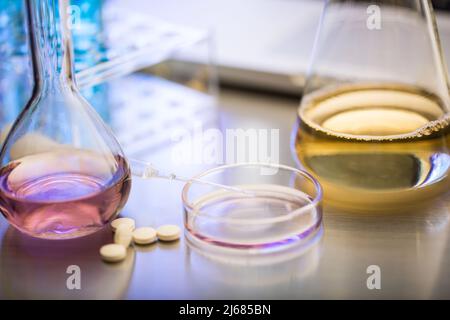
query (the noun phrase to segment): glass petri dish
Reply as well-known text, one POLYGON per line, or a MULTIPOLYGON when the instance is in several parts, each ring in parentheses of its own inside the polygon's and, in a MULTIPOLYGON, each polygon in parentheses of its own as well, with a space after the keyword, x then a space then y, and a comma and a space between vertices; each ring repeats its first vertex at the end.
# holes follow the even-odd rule
POLYGON ((239 163, 210 169, 193 178, 240 188, 243 192, 238 192, 226 190, 193 181, 188 182, 183 189, 182 196, 187 240, 197 248, 209 250, 213 247, 230 252, 261 253, 279 251, 305 242, 314 237, 322 223, 322 189, 320 185, 311 175, 304 171, 279 164, 253 163, 239 163))

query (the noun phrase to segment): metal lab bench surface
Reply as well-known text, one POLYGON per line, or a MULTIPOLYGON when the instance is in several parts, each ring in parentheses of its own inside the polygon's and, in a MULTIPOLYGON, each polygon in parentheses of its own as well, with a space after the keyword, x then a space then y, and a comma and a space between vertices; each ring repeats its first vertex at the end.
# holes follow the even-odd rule
MULTIPOLYGON (((5 219, 0 219, 0 298, 39 298, 176 299, 272 299, 318 299, 443 298, 450 299, 449 196, 445 195, 424 213, 420 211, 394 215, 358 215, 325 209, 323 235, 303 254, 287 261, 246 266, 223 263, 209 258, 190 248, 184 238, 175 243, 159 243, 145 247, 130 248, 127 259, 119 264, 108 264, 101 261, 98 252, 101 245, 112 241, 112 232, 107 229, 88 237, 76 240, 48 241, 30 238, 9 227, 5 219), (367 285, 367 267, 375 264, 381 268, 381 290, 368 290, 367 285), (66 271, 70 265, 80 266, 81 275, 81 290, 68 290, 66 284, 71 274, 66 271)), ((280 163, 294 165, 289 143, 292 125, 295 121, 298 103, 296 99, 229 90, 222 90, 217 116, 220 128, 280 128, 280 163)), ((136 218, 138 226, 172 223, 182 226, 183 216, 180 193, 182 186, 176 182, 158 180, 146 181, 135 178, 128 204, 121 215, 136 218)), ((162 150, 149 156, 162 163, 171 150, 162 150)), ((184 170, 183 175, 198 173, 201 168, 196 166, 184 170)))

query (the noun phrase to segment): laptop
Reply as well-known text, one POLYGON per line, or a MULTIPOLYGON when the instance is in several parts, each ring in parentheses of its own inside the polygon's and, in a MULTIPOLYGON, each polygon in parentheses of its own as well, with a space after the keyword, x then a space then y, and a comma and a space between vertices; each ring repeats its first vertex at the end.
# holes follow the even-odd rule
MULTIPOLYGON (((186 1, 168 0, 163 1, 153 0, 130 0, 127 4, 136 9, 147 12, 175 23, 209 29, 213 33, 216 46, 216 56, 220 80, 225 84, 249 87, 291 94, 301 94, 314 40, 320 17, 325 1, 319 0, 193 0, 186 1)), ((438 11, 437 18, 441 37, 447 61, 450 61, 450 15, 442 11, 438 11)), ((435 4, 441 8, 446 8, 446 1, 438 0, 435 4)))

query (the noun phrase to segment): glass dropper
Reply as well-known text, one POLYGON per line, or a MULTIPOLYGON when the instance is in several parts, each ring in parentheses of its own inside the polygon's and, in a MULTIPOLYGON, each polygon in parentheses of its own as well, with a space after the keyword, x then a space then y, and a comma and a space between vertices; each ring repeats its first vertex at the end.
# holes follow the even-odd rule
POLYGON ((128 158, 128 160, 131 170, 132 175, 145 179, 160 178, 170 180, 174 180, 182 182, 194 182, 214 187, 232 192, 236 192, 253 196, 254 193, 244 189, 214 182, 196 178, 189 178, 178 175, 174 173, 163 173, 153 165, 151 163, 140 160, 132 159, 128 158))

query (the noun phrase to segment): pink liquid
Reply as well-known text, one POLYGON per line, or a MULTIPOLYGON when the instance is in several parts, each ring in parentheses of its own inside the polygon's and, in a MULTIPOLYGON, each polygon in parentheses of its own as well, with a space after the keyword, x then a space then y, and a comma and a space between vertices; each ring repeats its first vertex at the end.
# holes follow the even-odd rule
POLYGON ((117 171, 108 180, 89 174, 70 172, 56 173, 38 176, 34 173, 30 179, 26 179, 19 184, 8 183, 10 176, 19 163, 15 162, 0 169, 0 210, 11 224, 23 232, 35 237, 53 239, 62 239, 79 237, 95 232, 111 221, 125 204, 129 194, 131 183, 129 168, 126 162, 122 157, 116 158, 118 164, 117 171))

